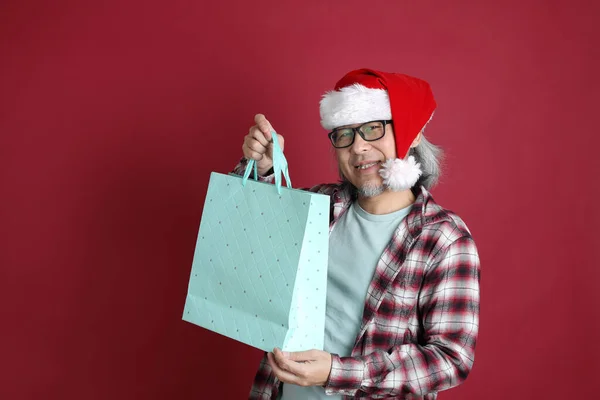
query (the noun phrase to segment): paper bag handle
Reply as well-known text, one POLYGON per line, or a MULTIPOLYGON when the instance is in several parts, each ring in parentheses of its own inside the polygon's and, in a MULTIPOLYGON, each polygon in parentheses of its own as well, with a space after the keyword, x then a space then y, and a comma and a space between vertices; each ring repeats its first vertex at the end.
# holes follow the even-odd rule
MULTIPOLYGON (((273 168, 275 176, 275 185, 279 194, 281 193, 282 179, 282 173, 285 178, 287 188, 291 188, 291 181, 289 177, 288 166, 287 161, 279 144, 276 132, 273 130, 271 131, 273 148, 273 168)), ((258 179, 257 165, 254 159, 250 159, 247 163, 246 169, 243 177, 242 184, 244 187, 253 169, 254 174, 254 180, 258 179)))

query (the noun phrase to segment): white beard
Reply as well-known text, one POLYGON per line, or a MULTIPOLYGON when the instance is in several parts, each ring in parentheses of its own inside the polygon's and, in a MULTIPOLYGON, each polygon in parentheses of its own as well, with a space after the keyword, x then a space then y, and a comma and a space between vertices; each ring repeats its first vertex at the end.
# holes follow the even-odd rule
POLYGON ((381 184, 377 184, 373 182, 367 182, 362 186, 356 189, 359 195, 359 196, 368 198, 377 196, 384 192, 386 188, 385 186, 381 184))

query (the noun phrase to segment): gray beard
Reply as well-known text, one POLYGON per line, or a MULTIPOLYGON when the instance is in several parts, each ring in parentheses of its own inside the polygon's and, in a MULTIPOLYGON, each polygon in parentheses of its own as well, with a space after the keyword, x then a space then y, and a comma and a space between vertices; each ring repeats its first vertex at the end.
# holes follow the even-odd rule
POLYGON ((383 185, 378 185, 374 183, 368 182, 360 188, 356 188, 359 196, 368 198, 377 196, 381 194, 385 191, 385 186, 383 185))

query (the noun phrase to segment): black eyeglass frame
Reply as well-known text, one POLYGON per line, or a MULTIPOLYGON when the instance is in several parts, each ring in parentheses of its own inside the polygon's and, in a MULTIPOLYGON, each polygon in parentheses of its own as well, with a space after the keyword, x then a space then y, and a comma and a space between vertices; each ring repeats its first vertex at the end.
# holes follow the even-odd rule
POLYGON ((337 149, 346 148, 352 146, 355 140, 356 134, 358 133, 364 141, 370 142, 379 140, 385 136, 386 130, 386 125, 393 123, 393 120, 372 120, 374 121, 369 121, 357 127, 351 128, 352 127, 342 128, 337 128, 328 133, 328 137, 330 141, 334 148, 339 148, 337 149), (339 129, 351 129, 354 134, 351 141, 348 145, 338 147, 334 143, 332 136, 339 129), (366 139, 363 132, 360 129, 369 124, 375 122, 381 122, 383 125, 383 132, 382 136, 381 136, 376 139, 366 139))

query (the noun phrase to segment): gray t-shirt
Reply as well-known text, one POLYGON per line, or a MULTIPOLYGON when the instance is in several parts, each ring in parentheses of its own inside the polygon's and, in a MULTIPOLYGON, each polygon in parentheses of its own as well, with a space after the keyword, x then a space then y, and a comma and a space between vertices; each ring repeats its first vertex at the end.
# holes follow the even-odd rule
MULTIPOLYGON (((329 238, 328 280, 324 347, 325 351, 343 356, 350 356, 361 324, 366 295, 379 259, 400 223, 409 213, 411 206, 389 214, 381 215, 368 214, 355 201, 348 211, 340 218, 329 238)), ((341 396, 326 396, 323 387, 302 387, 284 383, 282 400, 325 400, 341 399, 341 396)))

